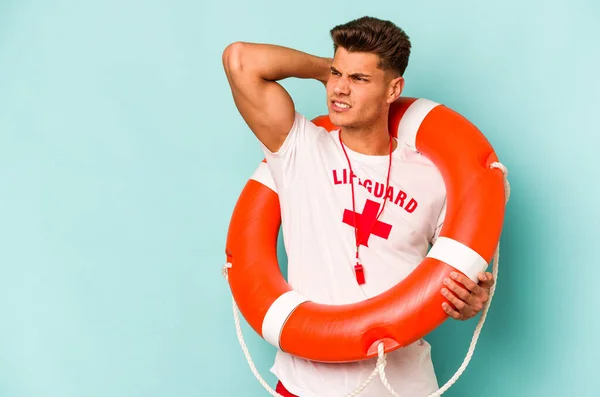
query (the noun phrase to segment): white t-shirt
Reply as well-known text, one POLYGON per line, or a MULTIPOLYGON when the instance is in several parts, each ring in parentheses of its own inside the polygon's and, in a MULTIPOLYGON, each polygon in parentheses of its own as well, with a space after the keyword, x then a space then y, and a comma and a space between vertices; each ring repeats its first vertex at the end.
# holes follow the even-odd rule
MULTIPOLYGON (((400 142, 393 153, 388 201, 365 245, 360 245, 360 256, 367 283, 359 285, 354 270, 356 249, 349 164, 339 142, 339 131, 328 132, 296 112, 294 125, 278 153, 272 153, 262 145, 280 199, 283 237, 288 260, 288 281, 292 288, 317 303, 332 304, 354 303, 378 295, 398 283, 420 264, 440 230, 445 214, 446 190, 441 174, 430 160, 400 142)), ((290 392, 301 397, 330 397, 343 396, 352 391, 366 379, 375 367, 376 359, 347 363, 325 363, 309 361, 278 351, 271 370, 290 392)), ((426 396, 438 388, 430 353, 430 345, 423 340, 388 353, 386 374, 390 383, 400 395, 413 397, 426 396)), ((370 227, 384 199, 389 156, 371 156, 358 153, 346 148, 354 174, 355 207, 359 224, 367 219, 370 227)), ((389 394, 377 376, 359 396, 365 397, 381 397, 389 394)))

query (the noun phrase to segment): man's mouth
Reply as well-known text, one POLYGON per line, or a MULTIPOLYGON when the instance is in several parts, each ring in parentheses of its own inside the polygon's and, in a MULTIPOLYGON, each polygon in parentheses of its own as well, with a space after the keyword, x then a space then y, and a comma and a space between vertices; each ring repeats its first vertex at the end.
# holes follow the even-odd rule
POLYGON ((341 111, 350 109, 351 107, 350 105, 344 102, 335 100, 332 100, 331 102, 334 108, 334 109, 339 110, 341 111))

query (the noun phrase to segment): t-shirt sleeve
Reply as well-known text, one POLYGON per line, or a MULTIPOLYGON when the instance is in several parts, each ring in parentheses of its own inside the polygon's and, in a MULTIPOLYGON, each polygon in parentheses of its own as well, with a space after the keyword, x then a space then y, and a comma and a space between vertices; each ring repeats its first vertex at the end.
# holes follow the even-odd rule
POLYGON ((285 140, 279 150, 275 152, 270 151, 262 142, 260 144, 273 179, 278 190, 284 187, 288 178, 295 174, 293 170, 303 166, 302 162, 310 161, 312 151, 314 151, 313 143, 318 134, 324 132, 323 128, 316 125, 300 113, 295 112, 295 118, 292 126, 285 140))
POLYGON ((268 161, 270 159, 290 157, 291 153, 295 151, 298 146, 304 145, 311 134, 311 130, 315 130, 319 128, 300 113, 296 112, 293 124, 285 140, 279 150, 275 152, 270 151, 263 143, 259 141, 262 149, 268 161))
POLYGON ((446 212, 446 205, 447 201, 445 199, 443 205, 443 206, 437 219, 432 239, 431 238, 431 242, 432 246, 437 240, 439 236, 444 223, 446 212))

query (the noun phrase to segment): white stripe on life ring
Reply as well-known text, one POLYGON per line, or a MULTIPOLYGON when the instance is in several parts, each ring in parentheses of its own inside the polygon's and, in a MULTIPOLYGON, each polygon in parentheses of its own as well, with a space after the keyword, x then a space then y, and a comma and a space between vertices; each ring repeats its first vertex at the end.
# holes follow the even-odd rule
POLYGON ((423 121, 430 111, 440 104, 430 100, 421 98, 411 104, 404 114, 398 125, 398 140, 403 142, 414 150, 419 150, 416 146, 416 139, 417 133, 423 121))
POLYGON ((297 292, 292 290, 285 293, 278 297, 272 304, 268 310, 263 320, 262 327, 262 334, 263 338, 274 346, 280 349, 280 336, 286 321, 294 310, 301 304, 309 300, 308 298, 297 292))
POLYGON ((469 247, 455 240, 445 237, 439 237, 426 256, 442 261, 460 271, 472 280, 477 282, 477 273, 484 271, 488 266, 488 262, 475 251, 469 247))
POLYGON ((272 190, 277 193, 274 181, 267 163, 265 162, 261 162, 250 179, 252 179, 264 185, 272 190))

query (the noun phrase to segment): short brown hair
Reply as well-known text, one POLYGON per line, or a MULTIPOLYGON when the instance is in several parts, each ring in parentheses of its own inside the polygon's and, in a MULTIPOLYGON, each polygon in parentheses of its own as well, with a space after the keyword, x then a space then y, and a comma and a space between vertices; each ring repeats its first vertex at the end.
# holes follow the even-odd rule
POLYGON ((366 16, 335 27, 330 32, 334 45, 334 53, 340 46, 351 52, 364 52, 377 54, 380 58, 379 68, 383 70, 390 70, 402 77, 407 67, 411 48, 410 39, 406 33, 392 22, 366 16))

